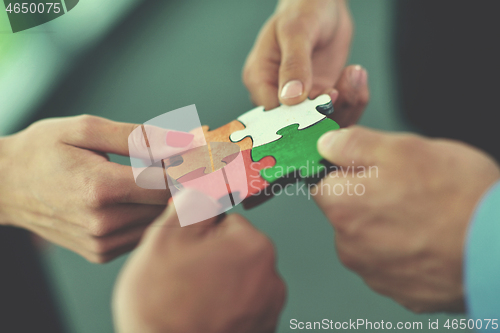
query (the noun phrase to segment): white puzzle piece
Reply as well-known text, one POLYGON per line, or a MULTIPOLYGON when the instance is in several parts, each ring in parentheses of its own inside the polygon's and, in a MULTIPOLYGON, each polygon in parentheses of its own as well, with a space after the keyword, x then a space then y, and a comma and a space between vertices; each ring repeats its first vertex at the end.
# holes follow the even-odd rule
POLYGON ((253 148, 281 139, 281 135, 276 134, 279 130, 292 124, 299 124, 298 130, 306 128, 326 118, 326 116, 316 110, 316 107, 331 102, 330 96, 325 94, 319 96, 313 100, 308 99, 298 105, 290 106, 284 105, 269 111, 264 111, 264 107, 260 106, 249 111, 238 117, 238 120, 245 125, 245 129, 234 132, 230 135, 231 142, 237 142, 242 140, 246 137, 251 137, 253 141, 253 148))

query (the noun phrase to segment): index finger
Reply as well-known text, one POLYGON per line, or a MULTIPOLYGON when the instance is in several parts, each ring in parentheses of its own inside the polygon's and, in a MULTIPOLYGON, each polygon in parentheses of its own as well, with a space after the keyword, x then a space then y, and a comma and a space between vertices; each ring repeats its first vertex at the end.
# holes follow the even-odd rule
POLYGON ((278 91, 278 76, 280 61, 281 61, 279 47, 276 38, 274 25, 269 21, 262 29, 246 61, 243 72, 243 82, 251 94, 251 98, 254 104, 263 106, 268 110, 279 106, 278 91))
POLYGON ((129 123, 117 122, 95 116, 83 115, 73 118, 62 138, 63 143, 85 149, 108 153, 147 159, 151 158, 153 152, 155 158, 160 158, 177 154, 191 147, 195 134, 180 132, 149 125, 142 125, 129 123))

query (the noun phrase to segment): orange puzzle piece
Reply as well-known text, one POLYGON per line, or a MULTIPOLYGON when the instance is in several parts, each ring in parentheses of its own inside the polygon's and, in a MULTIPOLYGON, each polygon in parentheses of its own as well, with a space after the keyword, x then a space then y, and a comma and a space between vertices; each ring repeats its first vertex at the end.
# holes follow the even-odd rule
MULTIPOLYGON (((245 127, 242 123, 237 120, 233 120, 233 121, 227 124, 212 131, 209 130, 209 126, 204 125, 202 127, 206 141, 207 143, 212 142, 232 142, 229 137, 233 132, 245 129, 245 127)), ((237 142, 233 142, 239 146, 241 151, 252 149, 253 146, 252 139, 249 137, 237 142)))

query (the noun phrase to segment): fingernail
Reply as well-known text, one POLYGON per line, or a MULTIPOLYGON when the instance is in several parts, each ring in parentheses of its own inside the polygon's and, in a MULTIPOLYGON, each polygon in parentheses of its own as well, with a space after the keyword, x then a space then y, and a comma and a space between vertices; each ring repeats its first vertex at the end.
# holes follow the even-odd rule
POLYGON ((349 78, 351 84, 354 88, 358 88, 362 86, 367 80, 367 73, 361 66, 357 65, 351 71, 349 78))
POLYGON ((368 80, 368 74, 367 70, 363 68, 362 71, 361 77, 360 80, 360 86, 363 86, 367 84, 368 80))
POLYGON ((347 131, 347 129, 339 129, 341 130, 336 130, 328 132, 322 135, 318 140, 318 150, 326 152, 332 149, 340 136, 341 135, 347 131))
POLYGON ((288 99, 296 97, 301 96, 303 92, 303 84, 298 80, 292 80, 285 84, 282 90, 281 94, 281 98, 286 99, 288 99))
POLYGON ((171 130, 167 132, 166 139, 166 144, 171 147, 178 147, 178 148, 187 146, 193 141, 194 135, 190 133, 183 132, 171 130))
POLYGON ((339 94, 338 90, 332 88, 328 93, 328 94, 330 97, 332 101, 332 103, 335 103, 339 95, 339 94))

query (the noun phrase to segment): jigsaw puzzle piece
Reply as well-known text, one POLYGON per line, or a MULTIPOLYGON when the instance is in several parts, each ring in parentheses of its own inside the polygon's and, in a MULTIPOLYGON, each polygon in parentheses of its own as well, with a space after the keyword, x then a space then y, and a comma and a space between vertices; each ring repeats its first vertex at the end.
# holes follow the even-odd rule
POLYGON ((212 160, 212 166, 214 171, 220 169, 224 167, 232 161, 240 152, 240 146, 234 143, 230 142, 209 142, 210 153, 212 160), (233 159, 227 159, 232 155, 233 159))
POLYGON ((164 166, 168 175, 173 179, 177 180, 183 176, 201 168, 204 168, 204 173, 207 174, 213 171, 208 144, 203 146, 197 147, 184 152, 180 155, 176 155, 163 160, 164 166))
MULTIPOLYGON (((202 126, 204 136, 207 143, 214 142, 232 142, 229 137, 234 132, 239 131, 244 129, 245 127, 239 120, 235 120, 227 124, 212 131, 210 131, 208 126, 202 126)), ((241 151, 247 150, 252 148, 252 142, 251 138, 246 138, 236 143, 240 148, 241 151)))
MULTIPOLYGON (((247 209, 265 200, 265 197, 270 197, 270 195, 264 191, 270 184, 260 176, 260 171, 266 168, 272 167, 276 164, 276 160, 271 156, 264 157, 264 158, 257 162, 252 161, 251 150, 250 149, 241 152, 243 160, 246 175, 246 179, 238 179, 239 175, 235 174, 236 168, 228 169, 225 173, 230 184, 230 188, 234 196, 243 201, 243 205, 247 209), (243 197, 241 196, 245 193, 247 194, 243 197)), ((235 157, 233 156, 228 156, 222 161, 229 164, 235 157)))
POLYGON ((230 196, 230 192, 223 169, 218 170, 207 174, 204 173, 204 168, 200 168, 181 177, 177 180, 183 188, 190 188, 201 192, 211 197, 221 205, 222 209, 221 211, 225 211, 233 207, 234 203, 232 196, 230 196))
POLYGON ((323 120, 326 118, 325 114, 331 114, 333 110, 331 99, 328 95, 324 94, 319 96, 313 100, 308 99, 301 103, 293 106, 281 105, 280 107, 267 111, 261 106, 253 109, 237 118, 246 127, 242 130, 236 131, 230 135, 231 142, 238 142, 250 136, 253 143, 253 148, 259 147, 275 141, 282 138, 278 131, 292 124, 298 124, 298 129, 302 130, 323 120))
POLYGON ((254 161, 258 161, 268 156, 273 156, 276 160, 276 165, 272 167, 260 171, 262 178, 271 184, 281 178, 286 178, 290 177, 303 178, 313 177, 325 171, 325 166, 321 162, 324 158, 317 152, 317 142, 321 135, 329 131, 340 129, 339 125, 334 121, 328 118, 326 118, 315 125, 299 131, 299 125, 295 124, 285 127, 277 132, 284 137, 276 141, 252 149, 251 156, 254 161))
POLYGON ((176 155, 163 160, 168 175, 173 179, 177 180, 185 175, 190 174, 196 171, 198 175, 200 168, 205 175, 219 169, 227 165, 221 161, 228 156, 239 153, 240 152, 240 148, 237 144, 229 142, 211 142, 207 145, 191 149, 179 155, 176 155))
MULTIPOLYGON (((238 146, 227 142, 217 144, 231 145, 236 147, 238 151, 230 156, 224 156, 224 167, 211 173, 206 174, 206 168, 203 167, 195 170, 177 179, 178 189, 187 188, 192 188, 204 193, 220 203, 224 207, 224 211, 241 202, 248 194, 248 189, 246 172, 246 168, 243 156, 238 146)), ((247 157, 251 159, 248 152, 247 157)))

